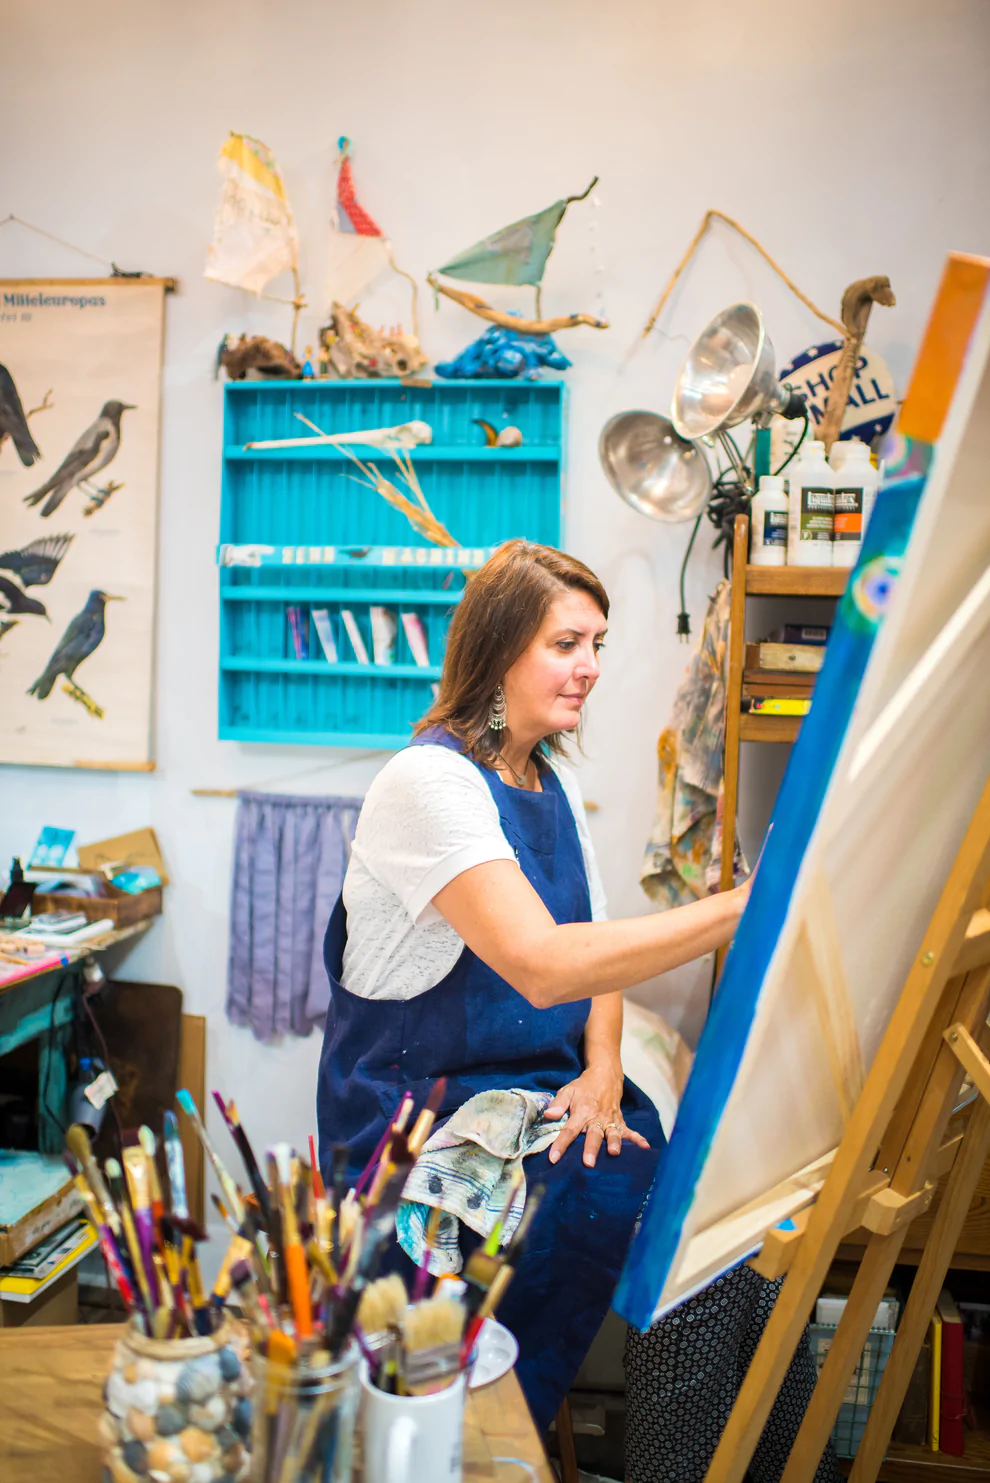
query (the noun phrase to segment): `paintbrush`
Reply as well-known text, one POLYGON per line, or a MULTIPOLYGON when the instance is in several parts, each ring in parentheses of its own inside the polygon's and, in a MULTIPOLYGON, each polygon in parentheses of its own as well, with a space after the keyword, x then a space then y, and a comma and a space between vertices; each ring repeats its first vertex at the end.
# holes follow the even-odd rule
POLYGON ((446 1077, 440 1077, 431 1089, 426 1104, 419 1114, 408 1139, 409 1150, 414 1160, 418 1157, 429 1137, 445 1096, 447 1083, 446 1077))
POLYGON ((238 1149, 253 1192, 258 1203, 262 1226, 267 1230, 269 1226, 271 1215, 269 1191, 259 1167, 250 1142, 240 1121, 235 1102, 231 1101, 225 1104, 221 1095, 215 1090, 212 1095, 238 1149))
POLYGON ((164 1210, 163 1195, 157 1165, 157 1141, 151 1128, 143 1124, 138 1130, 138 1140, 147 1160, 150 1185, 152 1215, 157 1233, 164 1210))
POLYGON ((396 1212, 411 1164, 408 1152, 404 1150, 402 1161, 382 1189, 378 1202, 363 1225, 359 1259, 352 1282, 339 1301, 330 1324, 327 1345, 334 1359, 338 1358, 345 1342, 352 1330, 360 1300, 364 1290, 374 1278, 385 1245, 394 1228, 396 1212))
POLYGON ((348 1150, 346 1144, 334 1144, 332 1150, 333 1223, 331 1232, 332 1240, 332 1264, 339 1269, 341 1264, 341 1248, 342 1244, 341 1221, 342 1208, 347 1191, 347 1164, 348 1150))
POLYGON ((441 1296, 427 1299, 408 1308, 403 1319, 402 1377, 406 1394, 425 1395, 444 1389, 456 1379, 461 1366, 461 1350, 466 1316, 463 1304, 457 1299, 441 1296))
POLYGON ((419 1303, 425 1295, 430 1273, 429 1265, 431 1253, 436 1241, 443 1212, 442 1207, 432 1207, 425 1232, 423 1256, 415 1278, 412 1294, 413 1303, 419 1303))
POLYGON ((398 1329, 409 1300, 402 1278, 397 1273, 371 1281, 363 1290, 357 1309, 356 1320, 365 1335, 381 1334, 390 1329, 398 1329))
POLYGON ((221 1218, 230 1230, 236 1236, 238 1233, 239 1229, 225 1206, 220 1198, 215 1192, 211 1192, 211 1201, 221 1218))
POLYGON ((156 1243, 155 1225, 152 1210, 151 1178, 145 1150, 138 1144, 123 1148, 123 1161, 131 1208, 140 1247, 140 1252, 154 1307, 158 1306, 157 1276, 152 1258, 156 1243))
POLYGON ((374 1175, 391 1137, 394 1131, 404 1131, 414 1103, 413 1093, 406 1091, 400 1101, 395 1119, 386 1127, 374 1151, 354 1187, 354 1196, 360 1196, 374 1175))
POLYGON ((138 1295, 124 1267, 115 1237, 107 1222, 103 1220, 100 1208, 92 1191, 81 1173, 76 1173, 73 1181, 83 1200, 86 1213, 97 1234, 105 1261, 126 1309, 132 1314, 144 1317, 138 1295))
POLYGON ((66 1145, 76 1160, 87 1182, 102 1213, 103 1219, 119 1242, 122 1235, 121 1220, 93 1155, 89 1137, 85 1129, 79 1124, 72 1124, 66 1132, 66 1145))
POLYGON ((181 1218, 187 1218, 189 1213, 187 1201, 184 1158, 176 1115, 169 1109, 164 1114, 164 1142, 170 1189, 172 1215, 181 1218))
POLYGON ((514 1171, 510 1181, 510 1189, 502 1210, 492 1230, 484 1244, 483 1250, 489 1255, 496 1255, 500 1246, 502 1232, 511 1210, 517 1193, 526 1179, 521 1161, 514 1171))
POLYGON ((145 1312, 146 1320, 150 1331, 154 1306, 143 1261, 143 1255, 127 1196, 124 1179, 120 1164, 116 1159, 108 1158, 105 1162, 105 1171, 111 1189, 118 1203, 130 1265, 145 1312))
POLYGON ((196 1249, 196 1243, 190 1234, 186 1233, 183 1236, 181 1255, 181 1266, 188 1283, 189 1298, 193 1313, 193 1322, 196 1332, 204 1337, 213 1332, 212 1314, 205 1297, 196 1249))
POLYGON ((300 1241, 291 1171, 293 1152, 287 1143, 279 1143, 272 1150, 278 1177, 277 1191, 282 1232, 281 1254, 288 1300, 291 1306, 298 1339, 307 1339, 313 1336, 312 1308, 310 1303, 308 1275, 305 1254, 300 1241))
POLYGON ((529 1193, 520 1222, 502 1258, 490 1254, 482 1248, 472 1253, 464 1269, 464 1277, 469 1286, 464 1300, 469 1316, 461 1351, 461 1364, 467 1365, 484 1321, 494 1310, 505 1291, 521 1256, 532 1225, 545 1193, 545 1185, 539 1184, 529 1193))
POLYGON ((254 1252, 253 1241, 240 1232, 236 1232, 228 1245, 211 1294, 211 1301, 221 1306, 229 1294, 231 1285, 230 1272, 235 1263, 246 1261, 250 1262, 254 1252))
POLYGON ((244 1215, 243 1196, 238 1186, 229 1173, 216 1152, 208 1135, 193 1098, 187 1089, 179 1089, 175 1095, 180 1106, 191 1120, 206 1153, 211 1162, 233 1216, 239 1226, 243 1221, 244 1215))
POLYGON ((236 1293, 242 1310, 249 1321, 254 1326, 256 1338, 265 1338, 276 1324, 270 1310, 259 1292, 250 1263, 245 1259, 233 1263, 229 1272, 231 1286, 236 1293))
POLYGON ((327 1198, 326 1189, 318 1163, 313 1135, 309 1134, 309 1147, 311 1163, 312 1193, 312 1220, 316 1240, 324 1251, 329 1250, 331 1239, 331 1226, 332 1214, 327 1198))

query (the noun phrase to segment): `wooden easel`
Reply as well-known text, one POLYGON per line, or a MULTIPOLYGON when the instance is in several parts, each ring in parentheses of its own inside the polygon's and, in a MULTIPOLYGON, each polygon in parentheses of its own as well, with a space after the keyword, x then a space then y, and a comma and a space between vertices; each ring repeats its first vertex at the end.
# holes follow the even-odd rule
POLYGON ((952 1168, 851 1473, 851 1483, 872 1483, 877 1474, 990 1145, 990 1063, 982 1049, 990 998, 990 781, 983 792, 817 1201, 794 1222, 796 1230, 772 1230, 752 1265, 765 1277, 787 1276, 705 1479, 707 1483, 741 1483, 816 1299, 842 1239, 861 1226, 871 1232, 852 1290, 783 1476, 783 1483, 812 1480, 912 1219, 929 1207, 939 1175, 952 1168), (946 1139, 946 1129, 967 1071, 980 1095, 965 1132, 946 1139))

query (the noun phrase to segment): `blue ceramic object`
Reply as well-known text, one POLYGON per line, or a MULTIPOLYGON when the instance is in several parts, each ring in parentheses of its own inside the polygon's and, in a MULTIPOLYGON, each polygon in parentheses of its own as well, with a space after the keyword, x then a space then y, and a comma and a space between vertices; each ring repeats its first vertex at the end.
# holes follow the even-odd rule
POLYGON ((549 335, 525 335, 493 324, 453 360, 435 364, 436 374, 445 379, 477 379, 488 378, 538 380, 544 367, 559 371, 568 369, 572 363, 557 347, 549 335))

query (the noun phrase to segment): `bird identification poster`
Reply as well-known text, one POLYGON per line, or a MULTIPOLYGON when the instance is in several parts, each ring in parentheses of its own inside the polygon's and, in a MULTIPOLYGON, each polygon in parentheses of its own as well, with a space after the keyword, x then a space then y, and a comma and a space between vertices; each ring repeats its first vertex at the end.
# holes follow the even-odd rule
POLYGON ((0 280, 0 763, 117 768, 151 768, 157 500, 165 284, 162 280, 0 280))

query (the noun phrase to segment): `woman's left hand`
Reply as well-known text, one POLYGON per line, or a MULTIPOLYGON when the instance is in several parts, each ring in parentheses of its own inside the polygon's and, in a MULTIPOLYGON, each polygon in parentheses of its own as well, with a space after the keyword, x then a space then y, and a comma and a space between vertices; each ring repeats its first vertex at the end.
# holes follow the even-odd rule
POLYGON ((567 1121, 551 1147, 549 1157, 550 1163, 556 1163, 570 1144, 583 1133, 585 1137, 584 1165, 594 1167, 603 1142, 611 1156, 619 1155, 624 1140, 643 1148, 650 1146, 646 1139, 626 1126, 621 1110, 623 1079, 621 1067, 602 1065, 588 1068, 575 1080, 564 1086, 545 1110, 544 1119, 555 1120, 569 1113, 567 1121))

